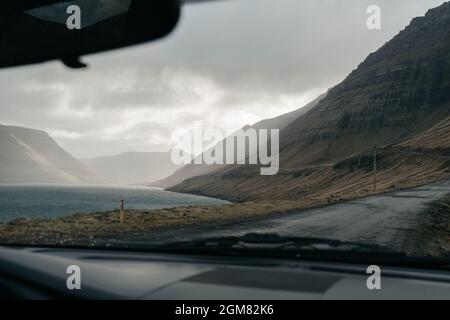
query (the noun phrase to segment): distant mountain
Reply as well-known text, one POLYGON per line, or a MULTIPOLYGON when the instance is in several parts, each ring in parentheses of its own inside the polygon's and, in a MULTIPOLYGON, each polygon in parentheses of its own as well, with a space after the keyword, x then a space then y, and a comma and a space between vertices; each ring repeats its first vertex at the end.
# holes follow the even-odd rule
POLYGON ((88 170, 81 162, 74 158, 57 144, 47 133, 43 131, 13 126, 6 126, 0 125, 0 183, 103 183, 104 181, 88 170))
POLYGON ((341 83, 335 87, 310 111, 296 119, 280 132, 280 171, 276 176, 266 177, 260 176, 256 166, 229 166, 205 175, 188 179, 169 189, 174 191, 194 193, 234 200, 277 199, 296 199, 310 194, 313 185, 318 193, 334 188, 334 192, 342 192, 352 186, 358 190, 368 189, 371 180, 367 176, 371 162, 370 150, 378 145, 380 161, 386 171, 382 177, 386 187, 388 183, 396 184, 400 182, 424 181, 429 178, 436 178, 449 173, 450 163, 446 157, 449 132, 448 121, 450 114, 450 1, 430 10, 425 16, 413 19, 409 25, 390 41, 377 51, 371 54, 341 83))
MULTIPOLYGON (((172 187, 190 178, 207 174, 224 167, 226 165, 224 165, 189 164, 176 171, 175 173, 149 185, 152 186, 167 188, 172 187)), ((264 129, 284 129, 299 117, 308 112, 316 106, 326 95, 326 93, 324 93, 306 105, 291 112, 272 118, 262 120, 250 126, 243 127, 243 131, 249 128, 264 129)), ((250 150, 250 152, 255 152, 258 150, 250 150)), ((224 140, 227 141, 229 137, 224 140)))
POLYGON ((170 152, 127 152, 118 155, 108 156, 90 159, 83 159, 82 162, 91 170, 99 176, 103 177, 112 183, 129 184, 138 184, 149 183, 161 179, 170 175, 182 166, 173 164, 170 152))

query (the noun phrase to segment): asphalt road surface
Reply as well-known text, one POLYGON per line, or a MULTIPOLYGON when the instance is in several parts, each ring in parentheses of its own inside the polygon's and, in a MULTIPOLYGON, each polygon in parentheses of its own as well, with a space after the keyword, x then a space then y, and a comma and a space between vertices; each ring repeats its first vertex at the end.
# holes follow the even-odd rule
POLYGON ((213 226, 201 226, 176 230, 157 232, 152 235, 153 239, 146 240, 171 241, 178 241, 201 237, 237 236, 252 232, 263 233, 274 233, 285 236, 316 237, 375 244, 388 247, 394 250, 402 251, 409 236, 416 227, 420 215, 426 214, 426 210, 430 203, 441 198, 450 192, 450 179, 420 187, 353 200, 348 202, 314 209, 309 209, 276 217, 253 219, 252 220, 220 224, 213 226))

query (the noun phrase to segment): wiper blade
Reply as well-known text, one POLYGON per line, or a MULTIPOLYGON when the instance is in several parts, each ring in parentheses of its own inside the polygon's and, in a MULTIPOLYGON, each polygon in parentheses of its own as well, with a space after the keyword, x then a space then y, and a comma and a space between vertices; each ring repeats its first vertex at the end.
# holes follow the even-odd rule
POLYGON ((189 241, 172 242, 156 245, 146 249, 152 251, 164 252, 229 256, 245 256, 296 259, 311 261, 317 261, 349 263, 354 263, 366 265, 379 264, 412 268, 417 268, 449 270, 450 260, 446 258, 424 257, 409 256, 405 253, 395 251, 389 248, 378 245, 321 238, 286 237, 275 234, 265 234, 252 233, 242 236, 236 236, 196 239, 189 241))
POLYGON ((274 234, 266 234, 250 233, 243 236, 235 236, 195 239, 190 241, 174 242, 161 245, 162 248, 169 249, 182 249, 187 250, 191 249, 204 250, 229 250, 231 249, 248 251, 253 250, 263 250, 274 249, 286 251, 299 250, 338 250, 336 249, 356 251, 360 250, 367 251, 381 251, 385 252, 392 251, 386 248, 376 245, 348 242, 333 239, 319 238, 287 237, 274 234))

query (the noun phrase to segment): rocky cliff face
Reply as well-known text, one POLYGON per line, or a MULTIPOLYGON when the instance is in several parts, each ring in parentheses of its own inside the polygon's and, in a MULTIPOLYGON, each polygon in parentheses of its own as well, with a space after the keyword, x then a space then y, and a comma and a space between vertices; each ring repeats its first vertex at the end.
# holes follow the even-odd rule
MULTIPOLYGON (((427 148, 431 144, 422 137, 433 137, 421 134, 434 127, 440 122, 450 116, 450 1, 437 8, 430 10, 424 17, 416 18, 394 38, 377 51, 371 54, 341 83, 329 91, 327 95, 317 106, 307 113, 299 117, 280 133, 280 162, 281 170, 277 176, 269 177, 259 177, 256 168, 249 166, 232 166, 201 177, 192 178, 174 187, 173 190, 216 196, 233 200, 250 200, 267 198, 288 199, 300 197, 307 184, 316 184, 318 189, 329 189, 340 178, 344 187, 349 174, 332 165, 360 153, 364 153, 376 146, 381 147, 388 145, 401 143, 415 136, 421 135, 421 147, 427 148), (305 167, 312 168, 317 167, 322 169, 304 169, 305 167)), ((390 171, 391 180, 407 179, 407 173, 414 170, 414 166, 401 161, 403 157, 391 157, 388 164, 398 172, 405 171, 402 176, 390 171)), ((429 173, 435 169, 442 173, 440 159, 423 158, 419 161, 429 161, 430 167, 426 169, 429 173)), ((364 185, 364 181, 352 174, 359 189, 364 185)), ((444 135, 450 134, 447 130, 444 135)))
POLYGON ((282 164, 286 166, 294 166, 338 160, 354 153, 407 138, 430 127, 450 113, 450 3, 446 3, 440 7, 431 10, 423 17, 414 19, 409 26, 376 52, 372 54, 340 84, 331 90, 326 98, 314 110, 297 120, 282 132, 281 141, 282 164))

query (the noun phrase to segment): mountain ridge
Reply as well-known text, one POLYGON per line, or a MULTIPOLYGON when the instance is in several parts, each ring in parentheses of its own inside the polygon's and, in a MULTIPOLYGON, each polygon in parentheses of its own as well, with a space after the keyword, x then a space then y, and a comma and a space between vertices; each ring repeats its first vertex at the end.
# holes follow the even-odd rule
POLYGON ((85 168, 82 163, 73 157, 56 143, 57 142, 44 131, 16 126, 10 126, 0 125, 0 144, 2 151, 0 158, 0 183, 104 183, 103 180, 85 168))
MULTIPOLYGON (((422 176, 421 180, 447 174, 445 158, 433 158, 426 169, 420 165, 420 156, 412 153, 402 158, 388 152, 401 150, 396 144, 421 135, 420 145, 414 146, 435 153, 427 139, 437 134, 422 135, 450 115, 450 1, 427 12, 424 17, 416 18, 402 31, 378 50, 372 53, 338 85, 330 89, 326 97, 308 113, 296 119, 280 132, 280 170, 278 176, 260 177, 255 166, 230 166, 206 175, 190 178, 168 190, 200 194, 238 201, 248 201, 268 199, 291 199, 305 196, 313 192, 308 186, 315 185, 314 192, 330 189, 336 182, 342 180, 342 187, 339 191, 345 190, 345 184, 355 179, 354 187, 369 190, 371 181, 367 174, 367 162, 374 157, 369 155, 375 147, 379 147, 385 157, 386 169, 384 186, 407 182, 407 174, 422 176), (355 171, 353 166, 353 157, 366 165, 355 171), (385 147, 390 145, 397 146, 390 149, 385 147)), ((448 126, 439 129, 440 134, 449 135, 448 126)))

